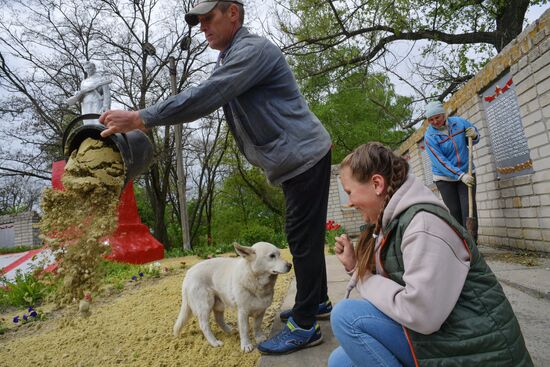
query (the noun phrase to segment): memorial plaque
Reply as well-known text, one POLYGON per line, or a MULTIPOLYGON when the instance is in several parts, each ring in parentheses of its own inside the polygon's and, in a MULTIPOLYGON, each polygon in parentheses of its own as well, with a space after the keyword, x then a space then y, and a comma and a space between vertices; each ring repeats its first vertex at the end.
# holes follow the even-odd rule
POLYGON ((532 162, 520 115, 515 88, 511 75, 508 73, 482 93, 482 99, 488 125, 492 152, 495 158, 497 174, 497 178, 504 179, 527 174, 533 172, 532 166, 532 162))

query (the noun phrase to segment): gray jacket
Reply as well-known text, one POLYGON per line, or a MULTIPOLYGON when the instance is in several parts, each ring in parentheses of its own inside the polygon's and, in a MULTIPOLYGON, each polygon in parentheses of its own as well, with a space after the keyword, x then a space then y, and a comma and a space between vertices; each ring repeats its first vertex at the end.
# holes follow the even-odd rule
POLYGON ((318 119, 309 109, 305 100, 301 94, 293 75, 280 49, 265 38, 251 34, 243 26, 236 34, 230 46, 221 55, 223 59, 214 70, 210 77, 197 86, 191 87, 160 103, 140 111, 140 115, 147 127, 190 122, 211 113, 222 106, 230 128, 239 147, 250 163, 264 169, 270 182, 274 184, 279 184, 304 172, 316 164, 329 151, 331 144, 329 135, 318 119))

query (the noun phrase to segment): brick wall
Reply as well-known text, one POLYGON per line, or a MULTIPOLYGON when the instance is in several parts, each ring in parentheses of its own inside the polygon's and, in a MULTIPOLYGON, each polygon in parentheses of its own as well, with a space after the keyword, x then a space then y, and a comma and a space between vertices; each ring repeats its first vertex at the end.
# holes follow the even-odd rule
POLYGON ((39 217, 37 213, 33 211, 26 212, 15 215, 8 215, 0 216, 0 226, 11 226, 13 229, 13 241, 8 241, 11 243, 4 243, 0 244, 0 247, 33 246, 40 246, 41 242, 39 238, 39 230, 37 226, 39 221, 39 217))
POLYGON ((14 218, 9 215, 0 216, 0 248, 11 247, 14 245, 15 236, 14 227, 14 218))
MULTIPOLYGON (((462 88, 453 95, 445 105, 446 110, 451 114, 466 118, 478 128, 482 138, 474 149, 474 161, 476 165, 479 242, 484 244, 550 252, 550 10, 547 10, 538 20, 526 29, 462 88), (521 121, 521 126, 532 165, 530 172, 513 177, 507 177, 497 170, 495 158, 495 147, 492 143, 489 123, 482 95, 501 82, 504 75, 512 79, 521 121)), ((427 181, 430 174, 422 150, 422 138, 428 125, 425 121, 423 126, 408 139, 397 151, 409 160, 413 173, 427 181)), ((431 189, 436 190, 433 184, 431 189)))
POLYGON ((349 236, 356 237, 359 233, 359 228, 364 222, 360 213, 356 209, 347 207, 347 199, 341 191, 341 185, 339 189, 339 165, 333 165, 330 185, 328 209, 327 220, 332 220, 344 227, 349 236))

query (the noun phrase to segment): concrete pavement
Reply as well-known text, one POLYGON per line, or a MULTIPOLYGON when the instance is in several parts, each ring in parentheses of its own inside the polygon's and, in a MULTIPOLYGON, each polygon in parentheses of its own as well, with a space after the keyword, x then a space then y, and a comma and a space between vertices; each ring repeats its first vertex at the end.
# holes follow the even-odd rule
MULTIPOLYGON (((550 328, 550 258, 541 258, 539 266, 527 266, 516 263, 500 261, 507 251, 488 247, 480 246, 480 250, 484 255, 489 265, 501 283, 519 321, 529 351, 536 367, 543 367, 550 366, 550 338, 547 333, 550 328)), ((262 356, 258 364, 259 367, 285 367, 289 366, 310 367, 326 366, 328 358, 332 350, 338 346, 338 342, 332 334, 329 321, 320 321, 324 341, 320 345, 287 355, 277 356, 262 356)), ((327 269, 329 296, 334 305, 345 296, 345 290, 349 278, 335 256, 327 256, 327 269)), ((289 308, 293 306, 296 290, 295 281, 291 283, 286 297, 281 308, 289 308)), ((283 323, 276 319, 273 325, 272 335, 282 329, 283 323)), ((350 298, 358 298, 357 292, 353 291, 350 298)))

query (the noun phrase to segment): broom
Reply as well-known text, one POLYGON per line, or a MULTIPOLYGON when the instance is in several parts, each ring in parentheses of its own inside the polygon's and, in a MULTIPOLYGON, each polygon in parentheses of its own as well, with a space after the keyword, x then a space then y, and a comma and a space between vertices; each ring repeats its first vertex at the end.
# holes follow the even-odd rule
MULTIPOLYGON (((466 228, 469 234, 477 241, 477 237, 478 227, 477 218, 474 217, 473 208, 473 185, 468 187, 468 216, 466 222, 466 228)), ((469 160, 468 165, 468 174, 472 177, 472 166, 473 148, 472 137, 468 137, 468 150, 469 148, 468 156, 469 160)))

